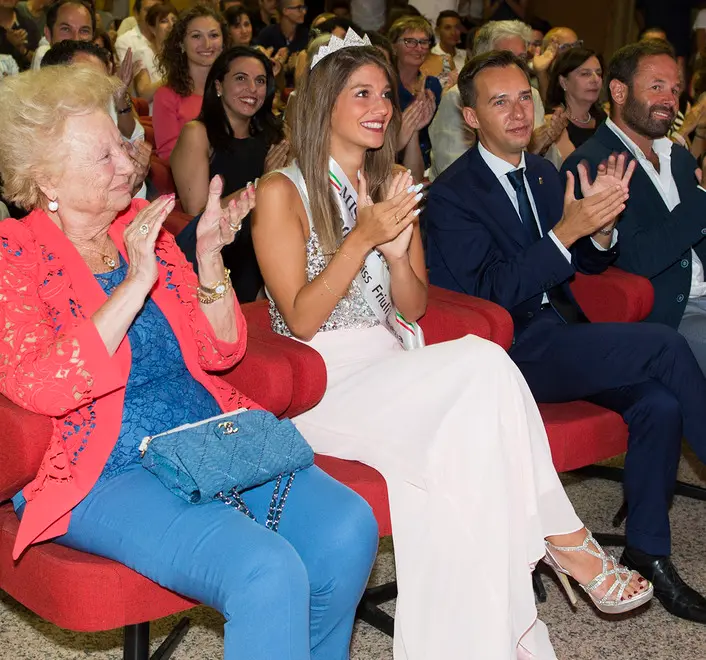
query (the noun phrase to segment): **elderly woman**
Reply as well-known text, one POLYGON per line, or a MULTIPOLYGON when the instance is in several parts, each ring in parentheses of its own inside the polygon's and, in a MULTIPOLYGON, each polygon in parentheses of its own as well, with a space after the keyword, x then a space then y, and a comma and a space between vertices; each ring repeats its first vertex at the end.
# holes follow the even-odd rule
MULTIPOLYGON (((178 497, 140 464, 138 448, 141 438, 224 412, 259 406, 209 372, 226 370, 241 358, 246 348, 246 323, 227 279, 221 254, 255 201, 252 187, 222 210, 219 202, 221 183, 215 178, 197 237, 199 280, 161 225, 175 204, 172 195, 150 203, 130 200, 133 170, 116 127, 106 110, 116 83, 87 67, 58 66, 18 76, 4 83, 0 117, 0 169, 7 198, 33 210, 23 221, 3 220, 0 231, 0 393, 22 407, 52 419, 54 431, 37 475, 12 499, 21 522, 13 555, 16 560, 30 544, 48 539, 123 563, 159 584, 217 609, 225 616, 225 658, 345 660, 356 608, 378 546, 376 525, 368 506, 356 495, 314 467, 299 472, 287 499, 278 534, 217 499, 196 506, 178 497)), ((244 491, 242 498, 258 520, 265 520, 272 483, 244 491)))

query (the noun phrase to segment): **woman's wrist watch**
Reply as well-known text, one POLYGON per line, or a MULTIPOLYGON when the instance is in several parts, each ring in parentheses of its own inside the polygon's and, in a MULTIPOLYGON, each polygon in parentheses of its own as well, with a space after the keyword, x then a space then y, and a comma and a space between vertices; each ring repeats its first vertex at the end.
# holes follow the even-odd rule
POLYGON ((230 271, 228 268, 224 268, 224 275, 223 279, 209 285, 205 285, 200 283, 197 289, 197 296, 200 303, 206 304, 210 304, 225 297, 227 293, 232 287, 230 276, 230 271))
POLYGON ((124 107, 121 108, 116 106, 116 110, 118 115, 123 115, 131 112, 132 108, 132 100, 130 94, 126 91, 124 95, 123 100, 124 107))

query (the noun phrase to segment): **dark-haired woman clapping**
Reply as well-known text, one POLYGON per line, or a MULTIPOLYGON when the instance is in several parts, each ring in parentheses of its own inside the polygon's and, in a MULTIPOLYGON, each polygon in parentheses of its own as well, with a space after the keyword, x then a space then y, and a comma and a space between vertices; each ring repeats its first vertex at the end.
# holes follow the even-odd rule
MULTIPOLYGON (((231 198, 236 198, 245 187, 268 171, 285 166, 290 145, 283 139, 281 123, 272 113, 272 103, 275 89, 273 73, 268 58, 258 50, 244 47, 235 47, 221 54, 213 64, 206 82, 201 113, 198 118, 184 126, 170 159, 179 198, 185 212, 196 215, 206 207, 210 180, 218 174, 223 180, 222 202, 225 206, 231 198)), ((254 300, 263 284, 253 249, 248 216, 235 242, 223 253, 226 266, 230 269, 232 282, 241 303, 254 300)), ((191 236, 195 237, 196 218, 192 227, 186 229, 179 242, 189 257, 191 236)))

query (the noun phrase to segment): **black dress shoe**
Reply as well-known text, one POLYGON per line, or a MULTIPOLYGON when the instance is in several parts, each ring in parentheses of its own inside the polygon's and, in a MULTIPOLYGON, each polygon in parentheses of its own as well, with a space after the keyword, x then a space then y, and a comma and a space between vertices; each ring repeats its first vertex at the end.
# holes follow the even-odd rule
POLYGON ((687 585, 682 579, 668 556, 658 556, 648 555, 640 551, 625 548, 621 558, 620 563, 631 569, 638 571, 641 575, 652 582, 654 587, 654 594, 668 612, 678 617, 706 624, 706 599, 696 591, 687 585))

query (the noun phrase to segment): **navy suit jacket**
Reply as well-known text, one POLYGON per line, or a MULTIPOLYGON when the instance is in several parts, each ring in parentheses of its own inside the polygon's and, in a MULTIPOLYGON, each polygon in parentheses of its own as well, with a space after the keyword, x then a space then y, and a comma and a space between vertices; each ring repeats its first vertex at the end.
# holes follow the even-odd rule
MULTIPOLYGON (((693 247, 700 259, 706 263, 706 192, 699 190, 694 173, 698 163, 684 147, 674 144, 671 153, 671 169, 682 202, 670 212, 644 169, 638 165, 630 183, 630 196, 618 224, 620 252, 616 265, 624 270, 649 278, 655 290, 655 300, 653 309, 647 320, 666 324, 674 328, 678 327, 687 303, 691 284, 692 260, 690 249, 693 247)), ((627 152, 625 145, 610 128, 603 123, 593 136, 569 156, 561 171, 570 170, 575 173, 579 162, 586 161, 593 177, 599 164, 613 153, 627 152)))
POLYGON ((441 287, 483 298, 499 304, 512 314, 517 334, 529 325, 542 304, 542 293, 560 284, 568 297, 575 302, 568 284, 575 272, 600 273, 614 261, 618 252, 617 245, 608 251, 597 250, 589 238, 580 240, 571 247, 572 261, 568 261, 548 234, 563 214, 564 187, 559 174, 552 164, 542 158, 525 153, 526 175, 538 213, 543 235, 539 241, 534 241, 529 229, 525 227, 503 187, 475 146, 469 150, 435 180, 430 189, 423 219, 427 233, 427 260, 430 282, 441 287))

